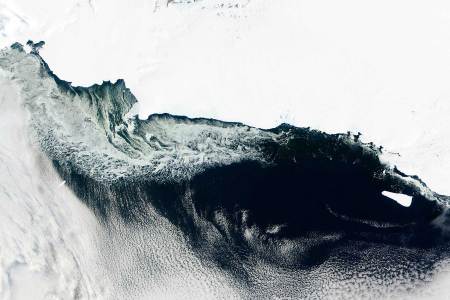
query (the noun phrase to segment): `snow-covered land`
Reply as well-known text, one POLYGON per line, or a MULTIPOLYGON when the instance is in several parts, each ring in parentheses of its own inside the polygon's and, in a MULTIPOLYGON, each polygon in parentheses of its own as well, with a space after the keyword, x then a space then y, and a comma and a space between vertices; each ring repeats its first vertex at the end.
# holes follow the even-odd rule
POLYGON ((61 78, 83 86, 123 78, 141 103, 140 114, 144 119, 150 113, 166 112, 194 117, 211 117, 266 128, 286 122, 299 126, 308 126, 329 132, 362 131, 364 140, 375 142, 394 154, 388 159, 397 163, 404 172, 421 176, 434 191, 450 194, 447 177, 450 166, 450 146, 445 137, 450 134, 447 117, 450 112, 450 87, 447 82, 450 77, 450 4, 445 1, 424 2, 420 1, 319 1, 223 0, 179 1, 143 0, 130 1, 83 0, 48 1, 0 0, 0 46, 6 46, 18 41, 23 43, 30 39, 47 41, 41 54, 61 78))

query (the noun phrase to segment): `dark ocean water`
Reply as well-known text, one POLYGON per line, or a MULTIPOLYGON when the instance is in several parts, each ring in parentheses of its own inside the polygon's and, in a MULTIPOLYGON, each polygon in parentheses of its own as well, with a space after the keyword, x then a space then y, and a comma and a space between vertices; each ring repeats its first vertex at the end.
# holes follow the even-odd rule
MULTIPOLYGON (((417 177, 404 174, 395 167, 381 161, 382 148, 360 142, 359 136, 350 133, 328 134, 308 128, 299 128, 284 124, 270 130, 253 128, 237 123, 229 123, 208 119, 194 119, 166 114, 150 116, 147 120, 126 120, 125 116, 136 100, 122 81, 87 87, 73 87, 53 74, 35 49, 29 56, 39 64, 39 75, 52 82, 56 87, 42 105, 33 106, 34 97, 30 97, 29 108, 37 125, 36 134, 43 151, 52 162, 57 172, 79 199, 90 207, 106 228, 117 215, 125 223, 151 231, 152 227, 147 223, 149 206, 182 233, 186 243, 206 265, 212 264, 242 284, 250 295, 260 298, 272 298, 274 288, 277 294, 297 298, 326 298, 343 289, 358 290, 358 285, 374 281, 386 286, 426 284, 436 265, 450 257, 448 226, 447 197, 434 193, 417 177), (71 118, 57 120, 60 127, 68 126, 63 136, 46 118, 53 105, 63 112, 70 103, 71 118), (382 194, 383 190, 412 196, 412 204, 406 208, 382 194), (173 156, 173 160, 164 165, 166 172, 159 172, 152 166, 173 156), (75 135, 87 127, 84 137, 75 135), (199 162, 188 159, 207 156, 199 162), (127 170, 117 174, 113 172, 121 168, 127 170), (66 136, 79 138, 74 143, 66 136), (116 165, 116 156, 122 159, 116 165), (132 165, 140 158, 140 164, 132 165), (154 157, 155 152, 164 153, 154 157)), ((22 56, 19 44, 12 48, 22 56)), ((152 241, 142 243, 144 254, 146 245, 152 241)), ((142 263, 152 265, 150 258, 142 263)))

